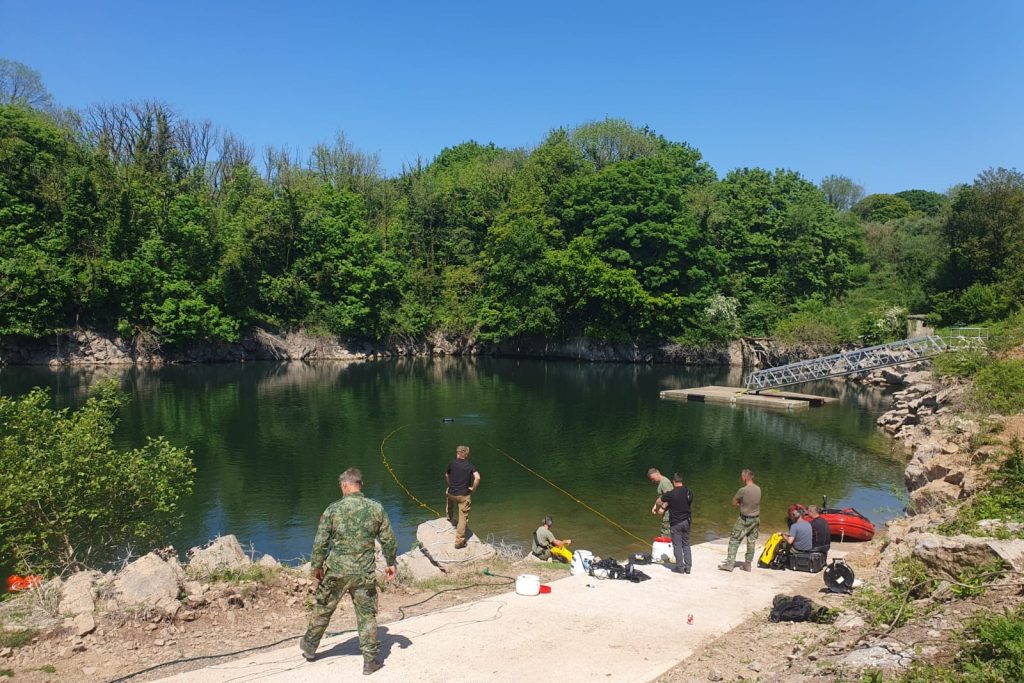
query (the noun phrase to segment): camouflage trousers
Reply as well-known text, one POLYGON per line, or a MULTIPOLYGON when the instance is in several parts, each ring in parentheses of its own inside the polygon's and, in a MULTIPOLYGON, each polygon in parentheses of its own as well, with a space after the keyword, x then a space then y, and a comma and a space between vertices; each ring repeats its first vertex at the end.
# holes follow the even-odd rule
POLYGON ((746 563, 752 563, 755 556, 755 547, 759 534, 759 516, 745 517, 741 515, 737 519, 732 531, 728 548, 727 562, 730 564, 734 562, 740 543, 746 538, 746 552, 745 559, 746 563))
POLYGON ((659 534, 660 537, 669 538, 671 537, 671 526, 669 520, 669 515, 667 511, 663 516, 659 534))
POLYGON ((357 619, 359 643, 365 661, 375 659, 380 649, 377 632, 377 593, 375 576, 336 576, 328 575, 323 579, 315 593, 315 600, 309 625, 299 646, 305 653, 314 654, 343 595, 349 594, 352 598, 357 619))

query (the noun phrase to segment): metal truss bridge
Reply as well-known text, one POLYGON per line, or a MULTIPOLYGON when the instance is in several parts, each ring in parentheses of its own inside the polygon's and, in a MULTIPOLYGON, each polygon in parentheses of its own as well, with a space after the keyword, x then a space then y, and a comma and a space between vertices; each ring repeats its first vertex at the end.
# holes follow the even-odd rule
POLYGON ((747 376, 746 391, 757 391, 782 387, 826 378, 870 371, 876 369, 934 357, 946 351, 985 348, 988 335, 986 328, 952 328, 942 333, 902 340, 886 344, 847 351, 836 354, 756 371, 747 376))

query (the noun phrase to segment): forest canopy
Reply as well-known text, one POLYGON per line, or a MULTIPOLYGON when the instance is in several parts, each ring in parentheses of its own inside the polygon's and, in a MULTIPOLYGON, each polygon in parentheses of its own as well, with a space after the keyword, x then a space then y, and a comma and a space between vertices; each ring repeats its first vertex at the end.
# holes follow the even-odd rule
POLYGON ((844 176, 828 176, 819 187, 794 171, 742 168, 719 176, 694 147, 613 118, 552 130, 533 149, 507 149, 468 140, 388 177, 375 156, 355 149, 341 134, 302 157, 276 149, 257 150, 212 124, 184 119, 168 106, 157 102, 98 105, 76 113, 53 108, 44 90, 39 108, 21 99, 0 107, 0 334, 37 338, 79 325, 115 331, 128 340, 144 334, 166 344, 237 339, 248 327, 259 326, 378 340, 439 330, 496 342, 520 337, 676 340, 698 345, 786 330, 799 336, 815 326, 826 339, 859 338, 880 311, 896 308, 934 310, 946 322, 967 321, 972 311, 1003 315, 1018 304, 1024 279, 1024 182, 1016 171, 995 169, 946 195, 920 190, 862 197, 860 186, 844 176))

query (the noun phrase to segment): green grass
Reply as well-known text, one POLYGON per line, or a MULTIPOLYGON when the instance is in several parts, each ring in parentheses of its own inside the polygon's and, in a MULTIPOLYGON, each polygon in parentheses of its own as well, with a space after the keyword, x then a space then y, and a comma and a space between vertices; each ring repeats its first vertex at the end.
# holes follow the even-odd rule
POLYGON ((52 665, 47 664, 42 666, 39 670, 44 673, 51 674, 56 673, 56 668, 52 665))
POLYGON ((281 570, 277 568, 268 568, 253 564, 240 569, 222 567, 209 571, 198 572, 190 569, 186 572, 192 579, 215 583, 232 583, 251 582, 265 584, 271 584, 281 570))
POLYGON ((38 631, 33 629, 23 629, 15 631, 0 631, 0 647, 19 648, 31 643, 32 639, 38 635, 38 631))
POLYGON ((1006 415, 1024 411, 1024 361, 1015 359, 992 360, 979 369, 974 377, 973 398, 982 412, 996 412, 1006 415))
POLYGON ((0 677, 9 677, 13 678, 15 675, 14 671, 10 669, 0 669, 0 677))
POLYGON ((866 586, 857 592, 854 599, 859 608, 865 613, 867 621, 874 626, 887 625, 895 628, 904 624, 912 618, 922 613, 922 608, 914 604, 915 600, 929 596, 933 592, 936 582, 928 573, 924 564, 918 559, 907 556, 894 562, 889 583, 884 586, 866 586))
POLYGON ((1024 606, 998 614, 987 614, 974 618, 958 636, 960 648, 953 664, 946 666, 919 663, 903 674, 889 678, 877 671, 865 673, 861 679, 862 683, 970 683, 1017 683, 1024 680, 1024 606))
MULTIPOLYGON (((1024 498, 1024 450, 1020 441, 1015 439, 1012 443, 1010 453, 1005 457, 998 470, 993 473, 989 484, 981 490, 968 502, 959 508, 954 519, 938 527, 938 532, 946 535, 965 534, 979 536, 989 535, 989 532, 983 530, 978 527, 978 521, 985 519, 994 519, 1024 523, 1024 506, 1021 502, 1024 498)), ((1024 537, 1024 531, 1012 534, 1003 530, 996 535, 1024 537)))

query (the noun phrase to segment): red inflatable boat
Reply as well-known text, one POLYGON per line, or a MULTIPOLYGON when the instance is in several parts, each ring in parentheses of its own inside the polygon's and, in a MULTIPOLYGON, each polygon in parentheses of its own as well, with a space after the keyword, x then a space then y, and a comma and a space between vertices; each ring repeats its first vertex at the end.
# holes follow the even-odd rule
MULTIPOLYGON (((840 541, 867 541, 872 539, 875 533, 875 526, 870 520, 853 508, 827 508, 827 499, 823 499, 820 516, 827 521, 832 539, 840 541)), ((794 511, 807 518, 805 505, 795 504, 790 507, 791 520, 794 511)))

